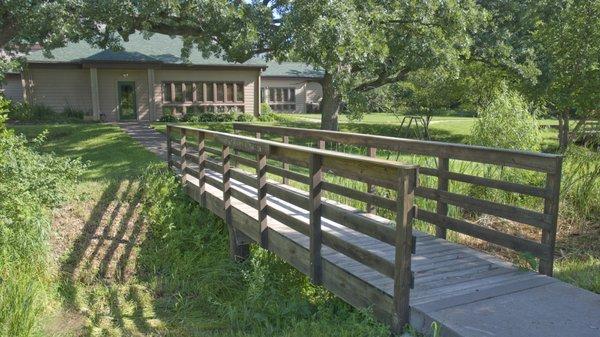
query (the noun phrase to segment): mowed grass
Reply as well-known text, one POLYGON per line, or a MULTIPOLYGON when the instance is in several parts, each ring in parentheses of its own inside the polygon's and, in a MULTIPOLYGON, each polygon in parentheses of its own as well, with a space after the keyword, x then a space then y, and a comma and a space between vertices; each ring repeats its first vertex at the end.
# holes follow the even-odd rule
POLYGON ((389 328, 374 321, 370 313, 355 310, 323 289, 311 285, 307 278, 282 261, 260 249, 254 249, 251 259, 243 264, 234 263, 228 258, 227 232, 221 220, 203 210, 182 193, 177 180, 163 171, 148 171, 148 165, 159 163, 155 156, 139 146, 116 126, 97 124, 79 125, 42 125, 13 127, 31 138, 48 129, 47 141, 41 150, 55 152, 58 156, 80 157, 89 164, 83 182, 77 187, 80 197, 56 212, 53 227, 52 244, 60 272, 58 287, 63 306, 44 322, 47 336, 323 336, 389 336, 389 328))
MULTIPOLYGON (((401 123, 404 116, 390 113, 370 113, 364 115, 361 121, 352 121, 348 119, 347 115, 340 115, 339 119, 340 125, 340 130, 346 131, 384 135, 395 137, 401 137, 416 138, 417 131, 413 124, 410 130, 404 128, 400 128, 401 123)), ((437 116, 433 116, 430 123, 430 132, 431 140, 459 143, 468 143, 471 130, 475 123, 477 117, 437 116)), ((555 119, 549 119, 540 119, 539 123, 542 130, 543 141, 542 148, 546 151, 554 151, 558 146, 557 138, 558 134, 557 126, 559 122, 555 119)), ((282 114, 285 118, 290 120, 290 126, 307 127, 319 127, 321 119, 321 114, 282 114)), ((576 120, 571 120, 571 129, 577 124, 576 120)))

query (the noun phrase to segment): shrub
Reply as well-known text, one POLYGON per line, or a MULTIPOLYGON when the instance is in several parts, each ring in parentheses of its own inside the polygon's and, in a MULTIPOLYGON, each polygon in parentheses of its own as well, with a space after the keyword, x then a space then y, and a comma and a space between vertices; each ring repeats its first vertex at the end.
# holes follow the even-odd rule
POLYGON ((504 87, 496 96, 487 107, 486 107, 479 113, 479 117, 472 129, 470 141, 471 143, 480 145, 503 148, 536 151, 540 149, 540 145, 542 141, 542 135, 535 114, 531 113, 527 103, 524 100, 521 95, 504 87))
POLYGON ((236 121, 241 122, 251 122, 254 120, 254 116, 250 114, 249 114, 241 113, 243 114, 239 114, 236 118, 236 121))
POLYGON ((261 106, 261 115, 265 114, 266 115, 273 113, 273 112, 269 104, 267 103, 261 103, 260 108, 261 106))
POLYGON ((258 118, 259 121, 264 122, 272 122, 276 121, 278 117, 277 114, 271 112, 267 113, 265 113, 263 112, 258 118))
POLYGON ((177 117, 175 117, 171 111, 167 111, 169 112, 163 112, 163 114, 161 118, 158 120, 161 122, 176 122, 178 121, 177 117))
POLYGON ((41 104, 17 103, 11 103, 8 109, 7 114, 9 120, 33 122, 36 121, 56 121, 83 120, 85 112, 71 107, 65 107, 62 113, 58 113, 51 107, 41 104))
POLYGON ((74 183, 83 171, 83 164, 78 160, 61 159, 51 154, 40 154, 34 148, 44 140, 38 137, 30 145, 23 136, 18 136, 3 126, 6 118, 3 114, 7 109, 8 103, 0 97, 0 290, 0 336, 29 336, 35 332, 38 327, 39 316, 44 312, 51 294, 52 275, 49 267, 50 263, 48 239, 50 228, 50 210, 66 200, 72 194, 74 183))
POLYGON ((65 107, 63 111, 64 118, 65 117, 71 119, 76 119, 83 120, 84 116, 85 116, 85 112, 82 111, 71 107, 65 107))
POLYGON ((221 113, 205 112, 200 113, 189 113, 185 115, 182 121, 194 123, 220 122, 232 122, 235 118, 235 114, 231 113, 221 113))

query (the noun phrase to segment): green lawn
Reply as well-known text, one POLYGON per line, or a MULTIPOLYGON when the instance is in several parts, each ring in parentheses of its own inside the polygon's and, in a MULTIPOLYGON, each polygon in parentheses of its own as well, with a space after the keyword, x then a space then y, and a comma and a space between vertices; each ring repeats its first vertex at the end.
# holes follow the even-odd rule
MULTIPOLYGON (((346 115, 339 116, 340 128, 343 131, 348 131, 397 137, 405 137, 414 138, 415 134, 411 132, 404 132, 399 128, 403 117, 388 113, 372 113, 365 114, 362 120, 358 122, 353 122, 348 119, 346 115)), ((431 119, 430 128, 431 140, 459 143, 468 143, 468 137, 477 118, 473 117, 435 116, 431 119)), ((542 147, 548 151, 555 149, 558 145, 557 141, 558 133, 556 128, 558 121, 554 119, 542 119, 539 121, 542 128, 543 142, 542 147)), ((286 118, 290 120, 289 125, 301 127, 316 127, 320 126, 321 114, 283 114, 286 118)), ((577 121, 572 119, 571 126, 574 127, 577 121)))

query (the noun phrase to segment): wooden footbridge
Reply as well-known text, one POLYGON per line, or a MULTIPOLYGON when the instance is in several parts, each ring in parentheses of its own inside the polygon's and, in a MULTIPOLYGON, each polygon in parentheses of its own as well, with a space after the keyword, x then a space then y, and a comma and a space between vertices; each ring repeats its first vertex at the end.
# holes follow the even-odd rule
POLYGON ((235 133, 250 133, 253 137, 173 125, 167 125, 168 165, 178 173, 188 194, 228 224, 232 257, 243 259, 248 255, 249 243, 256 243, 272 252, 353 306, 372 309, 377 318, 391 325, 393 331, 400 332, 407 323, 422 333, 428 333, 432 322, 439 322, 443 336, 600 336, 600 296, 552 279, 562 157, 557 156, 442 143, 318 130, 235 124, 235 133), (447 230, 539 259, 539 273, 521 270, 488 254, 445 240, 447 230), (544 182, 533 186, 451 171, 452 160, 463 166, 473 163, 537 173, 544 182), (485 190, 492 189, 540 199, 540 209, 526 209, 456 193, 451 188, 457 182, 485 190), (381 159, 376 154, 391 151, 433 158, 436 167, 420 166, 381 159), (527 226, 528 237, 473 222, 473 214, 486 214, 514 226, 527 226), (436 226, 436 236, 412 229, 414 220, 436 226), (363 150, 364 156, 336 151, 340 144, 353 147, 354 152, 363 150), (295 142, 313 146, 291 145, 290 138, 295 142))

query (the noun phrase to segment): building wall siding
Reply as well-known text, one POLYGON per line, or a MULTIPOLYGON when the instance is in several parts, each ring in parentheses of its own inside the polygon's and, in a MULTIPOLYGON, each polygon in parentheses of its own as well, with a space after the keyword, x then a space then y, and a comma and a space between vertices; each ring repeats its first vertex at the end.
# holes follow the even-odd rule
POLYGON ((42 104, 50 107, 59 112, 68 107, 86 112, 91 114, 91 89, 89 73, 89 69, 80 69, 58 68, 51 69, 45 68, 29 68, 24 74, 27 84, 28 101, 32 104, 42 104))
POLYGON ((5 82, 2 86, 3 91, 6 98, 14 102, 22 102, 23 98, 23 94, 21 78, 20 74, 6 74, 5 82))
POLYGON ((134 82, 136 91, 136 102, 138 113, 138 120, 149 120, 149 100, 148 87, 147 70, 107 69, 98 69, 98 90, 101 119, 107 121, 117 121, 119 112, 118 99, 118 82, 134 82))
POLYGON ((257 74, 257 70, 246 70, 242 69, 236 70, 183 70, 155 69, 155 76, 154 91, 157 119, 162 115, 162 106, 163 102, 162 89, 162 83, 172 81, 208 82, 244 82, 244 112, 248 114, 254 114, 254 90, 257 74))

